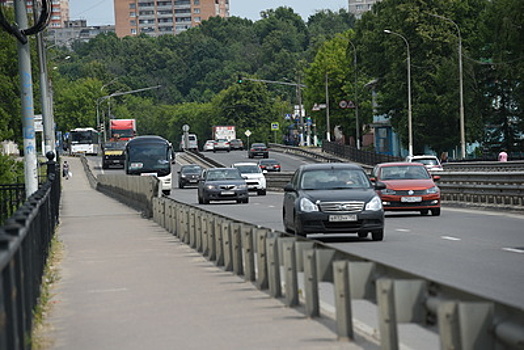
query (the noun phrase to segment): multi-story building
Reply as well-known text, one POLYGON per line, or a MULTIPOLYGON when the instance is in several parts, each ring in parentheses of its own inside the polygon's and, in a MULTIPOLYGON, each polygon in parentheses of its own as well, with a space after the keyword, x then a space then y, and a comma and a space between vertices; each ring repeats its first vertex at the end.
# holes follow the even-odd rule
POLYGON ((63 28, 48 28, 46 32, 47 41, 50 45, 71 48, 71 43, 78 41, 86 42, 100 34, 114 32, 115 30, 113 25, 99 26, 88 26, 86 20, 74 20, 70 21, 65 21, 63 28))
MULTIPOLYGON (((51 6, 51 17, 50 22, 48 28, 63 28, 65 21, 69 21, 69 0, 54 0, 50 2, 51 6)), ((33 5, 33 0, 27 0, 26 5, 28 13, 32 13, 33 5)), ((0 4, 3 4, 7 6, 13 6, 13 0, 0 0, 0 4)))
POLYGON ((354 18, 360 19, 363 13, 371 10, 373 4, 377 3, 375 2, 380 2, 380 0, 348 0, 348 9, 349 13, 351 13, 356 17, 354 18))
POLYGON ((133 36, 143 33, 152 36, 157 36, 165 34, 178 34, 192 27, 199 25, 202 21, 215 16, 224 17, 229 17, 229 0, 114 0, 115 20, 115 30, 118 37, 133 36))

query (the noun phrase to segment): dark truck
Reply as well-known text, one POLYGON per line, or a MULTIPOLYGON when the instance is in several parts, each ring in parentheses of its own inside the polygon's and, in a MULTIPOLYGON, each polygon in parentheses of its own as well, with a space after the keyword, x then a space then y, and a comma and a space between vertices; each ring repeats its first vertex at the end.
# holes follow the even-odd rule
POLYGON ((127 141, 116 141, 114 142, 107 142, 102 145, 102 168, 107 169, 111 166, 115 166, 115 165, 119 166, 123 168, 125 163, 125 156, 124 152, 127 141))

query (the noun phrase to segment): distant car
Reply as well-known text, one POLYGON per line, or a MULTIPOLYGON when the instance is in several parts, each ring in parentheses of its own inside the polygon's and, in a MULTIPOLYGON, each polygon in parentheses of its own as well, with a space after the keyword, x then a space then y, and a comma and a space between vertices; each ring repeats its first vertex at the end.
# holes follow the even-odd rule
POLYGON ((215 141, 216 140, 207 140, 203 146, 202 150, 203 152, 214 151, 215 141))
POLYGON ((187 165, 182 165, 178 174, 178 186, 181 190, 186 186, 192 185, 194 186, 198 185, 199 180, 203 169, 200 165, 192 164, 187 165))
POLYGON ((215 142, 213 152, 220 151, 225 151, 230 152, 230 144, 228 140, 226 139, 216 139, 215 142))
POLYGON ((426 215, 431 211, 432 216, 439 216, 441 212, 441 205, 440 190, 436 185, 434 181, 438 181, 440 177, 435 175, 431 175, 423 164, 415 162, 411 163, 407 162, 396 162, 392 163, 382 163, 375 166, 371 174, 371 179, 385 184, 387 188, 378 191, 385 211, 419 211, 422 215, 426 215))
POLYGON ((277 160, 273 159, 262 159, 258 161, 258 164, 263 171, 272 172, 280 172, 281 170, 281 166, 279 162, 277 160))
POLYGON ((415 162, 423 164, 430 172, 439 171, 443 171, 443 167, 440 162, 438 158, 436 156, 428 155, 421 155, 417 156, 410 156, 406 157, 406 162, 411 162, 411 163, 415 162))
POLYGON ((242 140, 240 139, 234 139, 230 140, 230 149, 233 150, 244 150, 244 144, 242 140))
POLYGON ((375 191, 386 187, 380 183, 372 184, 364 170, 358 165, 346 163, 325 163, 303 165, 295 172, 290 182, 284 188, 283 213, 283 222, 285 231, 300 236, 305 236, 309 233, 338 234, 357 233, 359 238, 366 238, 370 232, 373 241, 382 241, 384 233, 384 211, 379 197, 375 191))
POLYGON ((267 158, 269 157, 269 152, 267 146, 263 143, 253 143, 250 147, 248 153, 248 158, 252 159, 252 158, 260 156, 260 157, 267 158))
POLYGON ((124 152, 127 141, 117 141, 113 142, 107 142, 102 145, 102 168, 107 170, 110 166, 117 165, 124 168, 125 160, 125 156, 124 152))
POLYGON ((257 163, 251 162, 244 162, 240 163, 236 163, 232 165, 233 168, 237 168, 240 172, 242 176, 246 181, 249 191, 257 191, 257 195, 266 195, 266 180, 262 170, 257 163))
POLYGON ((202 177, 198 185, 198 202, 201 204, 207 204, 213 201, 236 200, 237 203, 249 203, 249 198, 248 187, 245 180, 241 175, 239 170, 235 168, 210 168, 203 171, 202 177))

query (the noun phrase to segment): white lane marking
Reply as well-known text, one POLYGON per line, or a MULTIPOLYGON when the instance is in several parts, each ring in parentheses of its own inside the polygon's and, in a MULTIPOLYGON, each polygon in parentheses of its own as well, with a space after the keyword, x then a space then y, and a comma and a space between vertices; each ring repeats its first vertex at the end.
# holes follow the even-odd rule
POLYGON ((457 237, 447 236, 441 236, 442 239, 453 241, 461 241, 461 239, 457 237))
POLYGON ((400 232, 411 232, 411 230, 409 229, 395 229, 395 231, 400 232))
POLYGON ((524 250, 520 249, 510 248, 503 248, 501 249, 505 251, 517 253, 524 254, 524 250))

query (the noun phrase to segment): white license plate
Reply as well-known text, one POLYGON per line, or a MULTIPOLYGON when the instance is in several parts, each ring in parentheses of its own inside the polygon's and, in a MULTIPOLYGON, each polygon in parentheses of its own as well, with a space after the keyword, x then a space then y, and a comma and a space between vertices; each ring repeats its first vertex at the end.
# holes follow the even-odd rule
POLYGON ((401 197, 401 202, 405 202, 410 203, 420 202, 422 201, 422 197, 401 197))
POLYGON ((233 195, 236 193, 233 191, 223 191, 222 190, 221 195, 233 195))
POLYGON ((357 221, 357 215, 330 215, 329 217, 329 221, 332 222, 352 221, 357 221))

